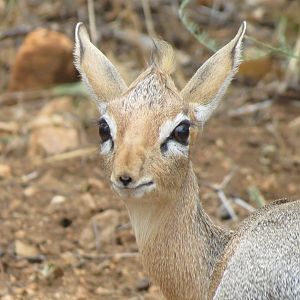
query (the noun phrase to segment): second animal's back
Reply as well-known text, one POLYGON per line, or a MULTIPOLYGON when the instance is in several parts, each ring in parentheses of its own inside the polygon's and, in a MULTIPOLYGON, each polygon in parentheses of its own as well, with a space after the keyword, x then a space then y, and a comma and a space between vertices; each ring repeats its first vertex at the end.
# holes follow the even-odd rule
POLYGON ((300 200, 292 202, 290 201, 279 201, 259 210, 243 222, 226 248, 222 259, 216 267, 210 289, 210 298, 217 299, 235 300, 240 299, 246 300, 259 299, 300 299, 300 200))

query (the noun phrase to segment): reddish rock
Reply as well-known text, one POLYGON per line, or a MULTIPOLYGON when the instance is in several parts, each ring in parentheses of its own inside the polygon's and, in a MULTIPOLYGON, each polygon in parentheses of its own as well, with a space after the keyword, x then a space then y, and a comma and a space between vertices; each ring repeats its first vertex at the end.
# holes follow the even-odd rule
POLYGON ((9 85, 9 90, 20 90, 43 89, 55 84, 76 81, 77 77, 76 71, 73 65, 73 42, 68 37, 61 33, 44 29, 37 29, 29 34, 25 39, 17 54, 14 66, 12 67, 9 85))

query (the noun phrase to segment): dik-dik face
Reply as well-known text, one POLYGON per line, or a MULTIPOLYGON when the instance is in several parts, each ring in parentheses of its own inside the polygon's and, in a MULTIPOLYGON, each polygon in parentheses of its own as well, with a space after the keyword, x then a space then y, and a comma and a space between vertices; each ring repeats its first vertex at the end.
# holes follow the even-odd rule
POLYGON ((153 193, 163 193, 175 189, 179 186, 187 171, 189 157, 190 133, 195 126, 189 115, 188 107, 177 92, 171 81, 158 71, 153 70, 122 96, 110 102, 99 118, 99 130, 102 158, 107 167, 113 189, 121 196, 131 197, 153 196, 153 193))
POLYGON ((174 56, 172 48, 166 43, 161 41, 156 42, 152 65, 133 83, 128 87, 115 68, 111 63, 90 41, 86 30, 82 24, 78 24, 76 28, 76 47, 75 52, 76 66, 95 99, 100 111, 99 124, 100 153, 113 189, 121 196, 127 198, 142 198, 149 199, 155 196, 168 196, 181 187, 190 166, 189 161, 190 148, 198 129, 202 127, 218 104, 237 70, 239 64, 241 44, 245 29, 245 24, 242 25, 236 37, 208 60, 195 74, 182 91, 177 90, 170 76, 174 65, 174 56))

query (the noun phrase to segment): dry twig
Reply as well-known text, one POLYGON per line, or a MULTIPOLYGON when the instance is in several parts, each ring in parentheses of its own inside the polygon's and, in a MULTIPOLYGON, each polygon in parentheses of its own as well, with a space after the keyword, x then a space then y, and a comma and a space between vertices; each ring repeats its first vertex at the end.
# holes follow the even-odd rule
POLYGON ((217 194, 223 205, 227 211, 232 220, 236 221, 238 218, 236 214, 230 204, 223 190, 219 190, 218 189, 217 194))
POLYGON ((14 38, 26 35, 33 30, 33 28, 27 27, 21 26, 23 27, 19 27, 11 28, 8 30, 1 32, 0 33, 0 41, 10 38, 14 38))
POLYGON ((137 252, 125 252, 109 254, 101 254, 87 253, 80 251, 79 255, 84 258, 89 259, 114 259, 131 258, 135 258, 139 256, 139 253, 137 252))
POLYGON ((238 218, 236 214, 231 206, 229 201, 227 198, 226 194, 224 193, 224 189, 228 184, 234 175, 236 171, 236 168, 234 168, 230 173, 225 176, 220 184, 213 183, 205 181, 199 181, 199 183, 210 188, 215 192, 216 192, 223 205, 227 211, 232 220, 237 220, 238 218))
POLYGON ((94 1, 92 0, 88 0, 88 8, 89 24, 91 36, 91 39, 94 44, 97 44, 99 37, 96 26, 95 13, 94 5, 94 1))
POLYGON ((241 207, 242 207, 250 212, 254 212, 256 209, 254 207, 249 204, 244 200, 238 197, 235 197, 232 199, 234 202, 235 203, 241 207))
POLYGON ((147 31, 150 36, 155 37, 156 35, 153 23, 150 6, 149 4, 149 0, 142 0, 142 4, 143 10, 145 16, 145 20, 147 31))
POLYGON ((63 96, 80 96, 84 97, 88 96, 87 91, 81 82, 75 82, 77 83, 72 83, 59 85, 54 87, 50 89, 40 90, 26 91, 8 92, 0 94, 0 105, 13 105, 20 102, 24 102, 48 98, 63 96))
POLYGON ((97 251, 99 251, 101 246, 100 239, 100 229, 98 225, 95 220, 93 220, 92 225, 93 231, 95 238, 95 247, 97 251))
POLYGON ((97 149, 94 147, 88 147, 84 148, 78 149, 72 151, 66 152, 59 154, 51 156, 39 162, 38 165, 51 163, 65 160, 72 159, 78 157, 85 156, 89 155, 93 153, 96 153, 97 149))

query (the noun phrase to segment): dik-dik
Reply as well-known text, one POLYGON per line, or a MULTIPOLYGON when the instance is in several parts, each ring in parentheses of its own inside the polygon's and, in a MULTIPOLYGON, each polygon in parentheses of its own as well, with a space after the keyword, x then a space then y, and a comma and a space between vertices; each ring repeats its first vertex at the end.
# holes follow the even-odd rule
POLYGON ((247 25, 243 23, 235 38, 215 54, 204 64, 198 70, 182 91, 178 91, 170 76, 174 68, 174 56, 172 48, 166 42, 156 41, 151 65, 128 87, 112 63, 91 43, 85 27, 80 23, 76 26, 76 47, 75 52, 76 66, 95 100, 100 111, 99 128, 101 157, 113 190, 123 198, 128 211, 145 270, 160 287, 166 298, 170 300, 207 299, 300 299, 300 201, 289 202, 285 201, 277 202, 258 211, 245 221, 235 233, 214 225, 203 209, 199 200, 197 181, 190 158, 190 151, 198 132, 214 111, 236 72, 240 62, 242 41, 247 25))

